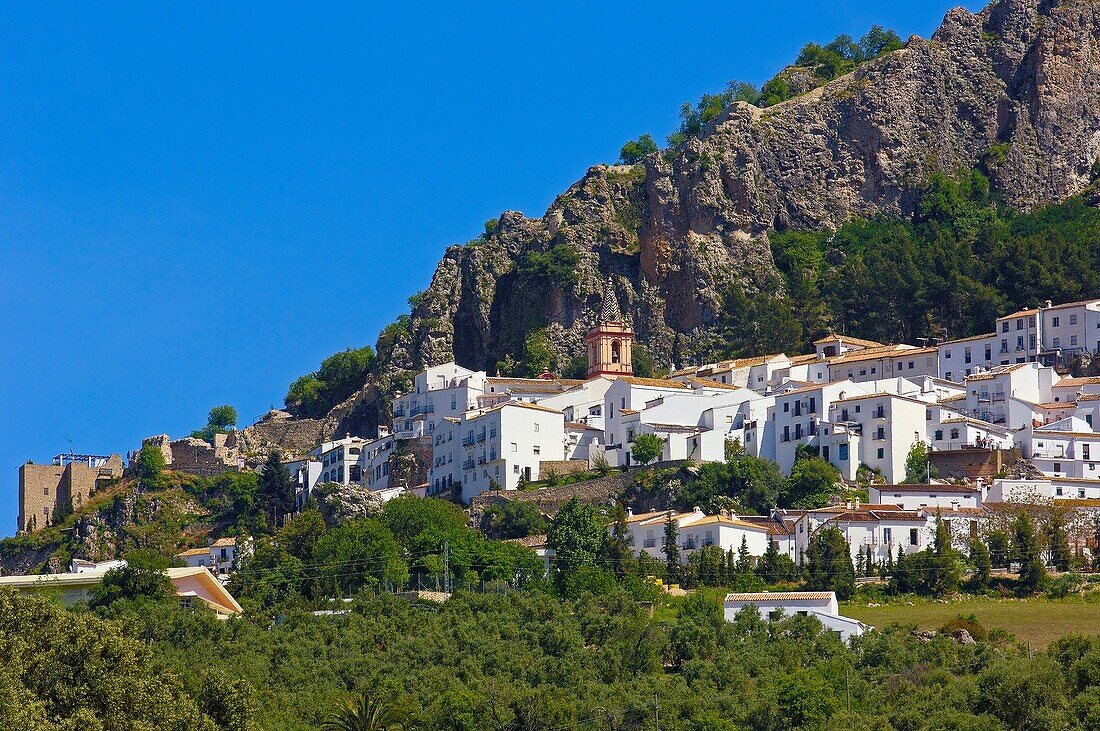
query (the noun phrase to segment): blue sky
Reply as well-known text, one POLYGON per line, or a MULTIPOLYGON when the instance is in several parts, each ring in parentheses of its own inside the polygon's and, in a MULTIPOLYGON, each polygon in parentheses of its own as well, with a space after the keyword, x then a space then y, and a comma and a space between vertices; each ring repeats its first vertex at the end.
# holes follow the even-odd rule
POLYGON ((0 536, 15 532, 17 465, 67 451, 106 453, 134 448, 144 435, 165 432, 178 437, 203 424, 211 405, 233 403, 246 424, 282 400, 287 384, 336 350, 373 343, 379 329, 406 309, 406 297, 425 287, 444 246, 476 237, 484 221, 509 208, 536 216, 591 164, 613 161, 622 142, 648 130, 658 140, 675 127, 678 106, 735 78, 759 83, 794 58, 805 41, 827 41, 842 31, 858 36, 876 21, 907 35, 930 35, 951 2, 838 2, 696 2, 687 7, 655 2, 468 3, 326 4, 323 10, 279 2, 259 13, 236 4, 184 4, 152 11, 148 4, 8 4, 0 9, 0 477, 0 536))

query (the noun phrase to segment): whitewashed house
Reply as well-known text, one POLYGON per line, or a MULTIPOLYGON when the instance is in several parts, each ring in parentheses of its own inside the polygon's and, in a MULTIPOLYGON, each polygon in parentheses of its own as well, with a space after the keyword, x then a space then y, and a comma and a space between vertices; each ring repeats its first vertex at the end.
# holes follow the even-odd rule
POLYGON ((981 506, 983 498, 983 489, 980 485, 964 484, 872 484, 869 488, 869 499, 873 503, 897 505, 905 510, 935 509, 954 510, 961 508, 977 508, 981 506))
POLYGON ((479 494, 493 488, 512 490, 519 487, 521 480, 531 481, 538 479, 541 463, 545 461, 563 461, 567 456, 563 413, 537 404, 520 401, 509 401, 489 409, 467 412, 458 418, 451 417, 441 422, 433 435, 433 461, 428 473, 429 495, 451 494, 456 488, 463 504, 479 494))
POLYGON ((758 592, 754 593, 732 593, 725 596, 724 603, 724 616, 727 622, 735 621, 737 614, 747 607, 754 607, 764 620, 775 621, 785 617, 798 616, 814 617, 828 630, 835 633, 841 640, 846 642, 852 638, 860 636, 872 628, 857 620, 840 615, 837 600, 834 592, 758 592))
POLYGON ((394 399, 392 405, 393 428, 392 432, 397 439, 406 440, 419 438, 431 434, 441 419, 458 416, 477 405, 478 399, 485 391, 486 374, 482 371, 472 371, 451 362, 428 368, 415 376, 412 391, 394 399))
POLYGON ((1074 416, 1060 421, 1038 427, 1029 426, 1019 434, 1023 456, 1031 460, 1032 464, 1043 473, 1052 477, 1066 477, 1082 479, 1100 479, 1100 434, 1092 430, 1088 423, 1074 416))
POLYGON ((686 562, 692 553, 707 546, 716 546, 724 552, 740 550, 743 540, 751 555, 758 557, 764 554, 771 539, 772 531, 768 525, 744 520, 726 515, 708 515, 697 508, 692 511, 681 513, 667 510, 635 515, 629 514, 626 520, 633 553, 637 556, 644 551, 651 556, 663 556, 665 529, 670 515, 677 525, 678 537, 678 547, 682 561, 686 562))

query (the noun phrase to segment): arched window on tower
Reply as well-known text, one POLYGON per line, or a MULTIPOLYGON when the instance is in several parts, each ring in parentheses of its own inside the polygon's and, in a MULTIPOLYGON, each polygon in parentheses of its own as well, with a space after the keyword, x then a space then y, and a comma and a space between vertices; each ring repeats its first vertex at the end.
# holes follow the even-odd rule
POLYGON ((619 340, 613 340, 611 343, 611 360, 613 364, 617 364, 621 362, 621 346, 619 340))

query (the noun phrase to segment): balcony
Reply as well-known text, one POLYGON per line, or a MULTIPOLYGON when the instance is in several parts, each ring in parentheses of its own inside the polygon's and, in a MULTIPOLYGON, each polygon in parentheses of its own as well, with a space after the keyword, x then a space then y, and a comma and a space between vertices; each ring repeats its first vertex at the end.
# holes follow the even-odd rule
POLYGON ((484 442, 486 439, 486 433, 483 431, 478 434, 476 438, 476 441, 480 443, 480 442, 484 442))
POLYGON ((403 406, 394 408, 392 413, 394 417, 399 417, 403 418, 406 414, 406 410, 403 406))
POLYGON ((416 435, 414 431, 410 430, 398 430, 400 431, 395 431, 393 435, 395 439, 400 440, 407 440, 414 439, 416 435))
POLYGON ((413 406, 410 412, 410 417, 414 417, 421 415, 431 414, 435 412, 434 404, 428 404, 424 405, 413 406))
POLYGON ((483 465, 486 463, 486 459, 483 455, 477 459, 477 464, 479 465, 483 465))
POLYGON ((656 545, 656 540, 652 538, 648 538, 643 541, 643 548, 654 548, 656 545))
POLYGON ((874 411, 872 415, 874 419, 886 419, 886 414, 884 408, 880 407, 874 411))
POLYGON ((468 447, 473 446, 476 442, 474 435, 470 434, 462 439, 462 445, 468 447))
POLYGON ((463 462, 462 466, 464 470, 474 469, 474 461, 472 458, 468 458, 463 462))

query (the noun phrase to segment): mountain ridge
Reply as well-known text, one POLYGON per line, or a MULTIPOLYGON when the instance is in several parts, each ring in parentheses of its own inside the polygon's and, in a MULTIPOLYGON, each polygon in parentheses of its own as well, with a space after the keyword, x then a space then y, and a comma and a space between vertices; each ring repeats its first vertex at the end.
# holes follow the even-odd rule
POLYGON ((948 12, 932 38, 910 37, 904 47, 863 64, 854 71, 802 95, 763 109, 735 101, 696 136, 631 166, 595 165, 556 199, 541 218, 506 210, 477 240, 446 249, 427 289, 411 299, 411 313, 383 331, 372 383, 342 410, 341 429, 369 428, 385 421, 384 396, 401 389, 415 370, 449 360, 492 371, 503 358, 519 359, 531 331, 543 333, 556 371, 582 350, 583 334, 592 323, 604 279, 609 276, 641 342, 663 367, 700 360, 720 348, 719 322, 727 292, 734 287, 748 294, 785 295, 771 249, 770 232, 834 230, 853 219, 913 215, 932 176, 980 167, 987 175, 994 197, 1022 212, 1082 193, 1095 178, 1100 133, 1100 5, 1083 1, 997 0, 976 14, 959 7, 948 12), (537 264, 541 259, 559 259, 569 276, 537 264))

